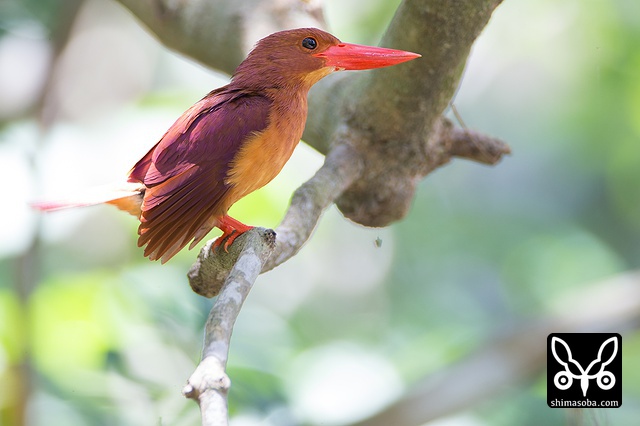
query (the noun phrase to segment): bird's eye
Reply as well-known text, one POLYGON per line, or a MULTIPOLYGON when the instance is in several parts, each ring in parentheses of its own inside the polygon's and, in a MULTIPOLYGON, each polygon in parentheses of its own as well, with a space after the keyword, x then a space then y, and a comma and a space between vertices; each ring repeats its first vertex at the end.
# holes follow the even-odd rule
POLYGON ((302 40, 302 46, 307 49, 312 50, 316 48, 317 46, 317 42, 314 38, 308 37, 302 40))

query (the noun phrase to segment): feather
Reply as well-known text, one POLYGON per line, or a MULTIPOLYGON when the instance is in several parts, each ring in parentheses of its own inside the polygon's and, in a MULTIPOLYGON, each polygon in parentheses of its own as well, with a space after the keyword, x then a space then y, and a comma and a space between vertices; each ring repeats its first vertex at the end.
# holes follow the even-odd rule
POLYGON ((136 216, 140 216, 140 207, 145 188, 143 184, 127 182, 129 183, 122 183, 105 185, 98 187, 94 187, 61 199, 38 201, 29 204, 34 208, 43 211, 50 212, 68 208, 92 206, 98 204, 107 203, 115 205, 122 210, 127 211, 136 216))
POLYGON ((212 92, 184 113, 166 133, 163 137, 133 168, 129 176, 129 181, 142 183, 146 188, 141 208, 138 246, 145 246, 145 255, 165 262, 197 236, 199 241, 215 224, 215 218, 223 215, 236 200, 226 197, 231 186, 225 182, 232 162, 247 140, 266 129, 272 100, 255 92, 227 86, 212 92))

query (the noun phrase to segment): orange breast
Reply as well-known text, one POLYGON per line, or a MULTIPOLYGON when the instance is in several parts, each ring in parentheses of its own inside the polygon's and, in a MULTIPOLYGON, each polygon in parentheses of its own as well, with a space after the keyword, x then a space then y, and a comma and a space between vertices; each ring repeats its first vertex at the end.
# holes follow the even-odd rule
POLYGON ((252 192, 264 186, 277 176, 291 156, 303 133, 307 113, 306 96, 298 95, 288 99, 275 99, 269 118, 269 126, 264 130, 248 139, 233 160, 226 181, 231 187, 226 198, 225 210, 238 200, 252 192))

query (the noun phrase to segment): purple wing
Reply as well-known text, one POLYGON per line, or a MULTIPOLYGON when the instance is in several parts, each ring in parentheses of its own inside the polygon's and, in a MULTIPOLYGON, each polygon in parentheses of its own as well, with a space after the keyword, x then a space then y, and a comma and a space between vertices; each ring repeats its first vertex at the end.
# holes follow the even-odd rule
POLYGON ((152 260, 161 258, 164 263, 197 236, 199 240, 216 225, 215 218, 222 216, 230 206, 225 203, 225 195, 230 187, 224 182, 233 159, 247 138, 267 128, 271 100, 254 93, 230 90, 225 87, 212 92, 184 113, 171 127, 157 144, 133 167, 128 181, 141 182, 146 186, 140 221, 138 246, 146 246, 144 254, 152 260))

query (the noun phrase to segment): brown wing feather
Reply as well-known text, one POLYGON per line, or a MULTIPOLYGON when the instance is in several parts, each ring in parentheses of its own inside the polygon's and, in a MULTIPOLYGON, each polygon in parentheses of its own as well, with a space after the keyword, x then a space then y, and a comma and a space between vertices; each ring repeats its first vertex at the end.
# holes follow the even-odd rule
POLYGON ((128 180, 143 183, 146 188, 141 209, 138 246, 146 246, 144 254, 152 260, 162 259, 163 264, 194 238, 199 241, 216 224, 215 219, 225 214, 233 201, 224 199, 231 186, 224 182, 232 161, 247 139, 263 131, 267 126, 271 101, 257 93, 231 89, 225 87, 211 93, 184 113, 166 133, 163 138, 133 167, 128 180))

